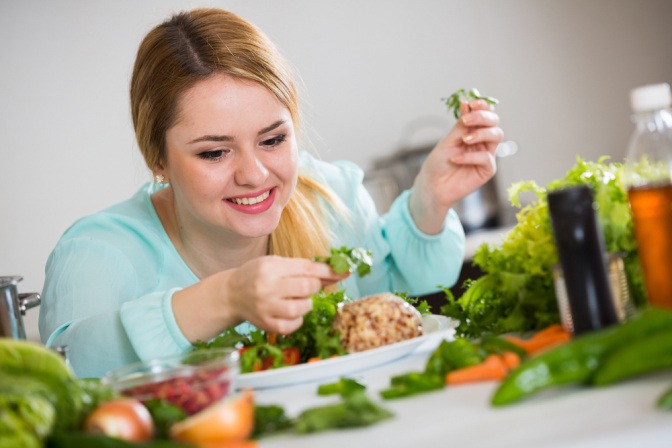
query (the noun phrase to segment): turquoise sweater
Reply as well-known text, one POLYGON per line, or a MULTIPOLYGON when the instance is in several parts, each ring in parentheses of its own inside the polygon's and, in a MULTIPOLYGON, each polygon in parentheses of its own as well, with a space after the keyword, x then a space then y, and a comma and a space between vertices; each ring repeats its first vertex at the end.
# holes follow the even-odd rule
MULTIPOLYGON (((197 278, 181 258, 165 232, 150 199, 157 186, 148 182, 129 199, 102 211, 78 220, 63 235, 48 259, 39 321, 41 338, 47 346, 67 345, 74 370, 79 377, 98 377, 110 370, 132 362, 181 353, 189 350, 192 346, 180 331, 172 311, 171 299, 174 292, 197 282, 197 278)), ((387 214, 379 217, 371 197, 362 185, 363 171, 350 162, 325 163, 302 151, 300 158, 301 173, 329 186, 340 198, 351 213, 351 222, 331 218, 330 225, 334 246, 362 247, 372 251, 374 263, 371 274, 363 278, 348 278, 341 286, 352 299, 385 291, 421 294, 437 290, 437 285, 452 286, 459 275, 464 253, 464 234, 457 215, 451 210, 441 234, 429 236, 417 229, 408 211, 408 190, 398 197, 387 214)), ((239 330, 249 330, 250 324, 240 324, 239 330)))

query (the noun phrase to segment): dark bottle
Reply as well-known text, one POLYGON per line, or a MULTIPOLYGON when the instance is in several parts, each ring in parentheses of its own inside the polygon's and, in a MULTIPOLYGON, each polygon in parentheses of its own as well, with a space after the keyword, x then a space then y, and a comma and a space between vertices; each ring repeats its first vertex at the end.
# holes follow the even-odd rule
POLYGON ((592 189, 585 185, 548 192, 547 200, 561 268, 562 268, 575 335, 606 327, 619 322, 615 308, 608 278, 604 245, 594 207, 592 189))

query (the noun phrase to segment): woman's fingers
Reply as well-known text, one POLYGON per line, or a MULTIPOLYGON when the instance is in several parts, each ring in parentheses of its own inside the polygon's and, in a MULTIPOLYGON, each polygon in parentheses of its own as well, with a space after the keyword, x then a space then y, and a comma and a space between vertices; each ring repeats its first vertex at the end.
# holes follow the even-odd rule
POLYGON ((268 326, 267 331, 284 335, 290 334, 297 330, 301 327, 303 323, 303 317, 299 317, 294 319, 271 319, 268 326))
POLYGON ((503 132, 501 128, 497 127, 484 127, 473 129, 462 137, 462 141, 468 145, 474 145, 479 143, 494 144, 487 148, 493 151, 496 149, 496 145, 503 139, 503 132))
POLYGON ((484 167, 488 173, 495 174, 497 169, 495 155, 488 151, 473 151, 469 152, 466 152, 452 158, 451 160, 458 165, 475 165, 484 167))
POLYGON ((500 121, 499 115, 495 112, 491 110, 474 110, 470 112, 461 116, 460 120, 462 124, 468 127, 491 127, 498 126, 500 121))
POLYGON ((290 333, 300 327, 303 316, 312 309, 312 296, 316 294, 325 286, 346 279, 350 274, 336 274, 328 264, 297 258, 287 258, 276 256, 267 256, 253 261, 248 265, 238 269, 243 271, 236 278, 233 290, 237 292, 240 314, 243 319, 249 321, 262 330, 284 334, 290 333))

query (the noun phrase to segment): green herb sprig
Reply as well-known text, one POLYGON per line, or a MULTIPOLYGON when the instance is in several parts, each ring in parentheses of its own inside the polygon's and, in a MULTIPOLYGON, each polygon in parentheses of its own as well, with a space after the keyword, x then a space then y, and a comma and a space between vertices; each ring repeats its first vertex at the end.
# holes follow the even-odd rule
POLYGON ((347 272, 354 273, 355 271, 360 278, 370 273, 372 264, 372 256, 371 252, 362 248, 354 248, 343 247, 339 248, 332 248, 329 256, 313 257, 313 261, 328 263, 337 274, 343 274, 347 272))
POLYGON ((481 95, 479 91, 475 88, 473 88, 468 91, 464 89, 459 89, 446 98, 442 99, 445 103, 449 111, 451 111, 456 119, 460 117, 460 106, 462 99, 467 100, 480 99, 486 101, 488 104, 495 105, 500 101, 493 97, 481 95))

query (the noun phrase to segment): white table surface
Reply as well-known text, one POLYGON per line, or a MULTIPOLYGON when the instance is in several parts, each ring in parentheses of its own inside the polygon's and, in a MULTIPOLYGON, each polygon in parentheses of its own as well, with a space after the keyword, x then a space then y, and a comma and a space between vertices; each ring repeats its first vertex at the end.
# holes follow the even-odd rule
MULTIPOLYGON (((433 346, 425 344, 415 352, 395 361, 351 375, 366 383, 369 396, 394 413, 395 417, 366 428, 334 430, 308 435, 283 434, 261 439, 259 448, 286 447, 419 447, 510 447, 514 448, 535 447, 672 447, 672 412, 657 411, 655 403, 660 394, 672 386, 672 374, 665 372, 603 388, 566 387, 542 393, 516 404, 500 408, 489 406, 489 400, 496 387, 494 382, 446 387, 442 390, 396 400, 381 400, 377 392, 389 386, 389 378, 393 375, 423 368, 433 346)), ((319 397, 316 392, 318 384, 336 381, 334 377, 298 385, 256 390, 255 399, 258 404, 278 404, 284 407, 288 415, 293 417, 306 408, 330 403, 339 400, 332 397, 319 397)))

